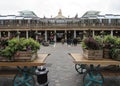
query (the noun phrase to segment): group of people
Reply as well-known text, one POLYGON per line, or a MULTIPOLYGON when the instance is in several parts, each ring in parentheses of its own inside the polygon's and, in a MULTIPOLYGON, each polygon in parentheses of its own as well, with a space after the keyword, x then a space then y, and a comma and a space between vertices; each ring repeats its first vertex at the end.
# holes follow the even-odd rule
POLYGON ((77 46, 78 40, 76 38, 72 39, 68 38, 67 40, 62 39, 61 41, 63 45, 65 41, 66 42, 68 46, 69 45, 72 45, 77 46))

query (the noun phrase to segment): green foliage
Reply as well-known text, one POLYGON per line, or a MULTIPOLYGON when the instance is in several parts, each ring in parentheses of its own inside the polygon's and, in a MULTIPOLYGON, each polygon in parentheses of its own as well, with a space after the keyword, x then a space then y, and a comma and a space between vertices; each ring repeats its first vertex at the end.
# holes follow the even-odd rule
POLYGON ((95 36, 94 38, 98 43, 102 44, 103 42, 103 38, 99 36, 95 36))
POLYGON ((120 60, 120 38, 118 38, 115 36, 114 36, 109 35, 105 36, 103 41, 104 43, 104 47, 110 49, 110 52, 109 53, 111 58, 115 60, 120 60))
POLYGON ((10 40, 8 40, 8 46, 4 47, 6 48, 2 50, 0 50, 0 55, 6 57, 10 57, 14 56, 14 54, 18 51, 24 51, 22 50, 26 51, 30 51, 35 52, 40 48, 40 44, 38 42, 31 38, 27 39, 23 38, 17 39, 19 38, 14 38, 10 40))
POLYGON ((104 47, 109 49, 115 46, 115 40, 116 42, 117 37, 109 35, 105 35, 107 36, 104 36, 103 43, 104 43, 104 47))
POLYGON ((103 47, 103 38, 99 36, 95 36, 94 38, 95 40, 99 45, 99 49, 102 49, 103 47))
POLYGON ((119 60, 120 62, 120 49, 116 48, 112 49, 110 52, 110 56, 111 54, 112 59, 117 60, 119 60))
POLYGON ((0 50, 5 48, 8 44, 8 39, 10 38, 6 37, 5 38, 3 37, 1 38, 0 39, 0 50))
POLYGON ((83 48, 87 49, 87 47, 83 41, 81 43, 83 48))
POLYGON ((120 38, 116 38, 115 44, 116 48, 119 48, 120 50, 120 38))
POLYGON ((36 41, 31 38, 27 39, 24 41, 24 47, 25 45, 28 50, 30 49, 33 50, 36 50, 40 48, 40 44, 36 41))
POLYGON ((1 51, 1 56, 3 56, 9 58, 13 56, 14 52, 13 48, 9 47, 8 45, 6 48, 1 51))

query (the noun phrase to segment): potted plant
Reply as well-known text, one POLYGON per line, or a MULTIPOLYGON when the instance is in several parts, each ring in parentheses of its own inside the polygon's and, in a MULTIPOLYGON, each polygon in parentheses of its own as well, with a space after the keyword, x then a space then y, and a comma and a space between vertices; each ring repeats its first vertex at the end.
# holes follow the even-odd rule
POLYGON ((8 46, 4 47, 6 48, 0 51, 0 55, 3 57, 9 58, 10 61, 16 61, 20 60, 21 61, 25 61, 30 60, 30 61, 36 57, 38 57, 36 55, 37 51, 40 47, 40 44, 36 41, 31 38, 27 39, 23 38, 17 39, 19 38, 12 38, 14 39, 10 39, 8 42, 8 46))
POLYGON ((110 53, 112 59, 120 61, 120 49, 116 48, 115 48, 110 51, 111 55, 110 53))
POLYGON ((103 54, 104 56, 102 57, 106 58, 110 58, 110 51, 114 46, 115 48, 115 43, 116 37, 115 36, 107 35, 105 37, 104 35, 103 42, 103 54))
POLYGON ((86 37, 88 38, 83 39, 82 44, 83 52, 83 56, 88 59, 102 59, 103 57, 103 51, 102 46, 100 42, 102 42, 101 38, 100 37, 96 37, 94 38, 90 36, 86 37))
POLYGON ((120 38, 116 38, 115 43, 115 44, 114 48, 110 50, 110 55, 112 59, 120 61, 120 38))
POLYGON ((0 38, 0 61, 6 60, 9 61, 9 60, 12 55, 12 48, 11 51, 9 46, 8 48, 8 42, 9 38, 7 37, 4 37, 0 38), (7 58, 4 58, 5 57, 7 58))

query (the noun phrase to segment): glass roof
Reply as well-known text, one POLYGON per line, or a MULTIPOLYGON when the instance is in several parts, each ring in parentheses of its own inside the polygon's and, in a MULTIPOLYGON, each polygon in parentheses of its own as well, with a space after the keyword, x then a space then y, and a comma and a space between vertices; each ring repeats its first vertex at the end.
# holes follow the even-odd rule
POLYGON ((37 16, 33 11, 29 11, 25 10, 26 11, 19 11, 20 15, 20 16, 29 17, 37 17, 37 16))
POLYGON ((81 17, 83 18, 87 18, 94 17, 94 18, 98 16, 100 12, 98 11, 88 11, 81 17))

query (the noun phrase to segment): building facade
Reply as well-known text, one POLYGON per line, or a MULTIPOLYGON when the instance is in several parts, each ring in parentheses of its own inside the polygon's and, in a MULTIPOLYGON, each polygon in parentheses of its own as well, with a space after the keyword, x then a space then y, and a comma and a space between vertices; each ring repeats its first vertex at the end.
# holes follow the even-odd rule
POLYGON ((69 38, 71 39, 76 38, 83 39, 83 38, 86 34, 90 32, 92 36, 99 35, 103 35, 103 31, 105 35, 108 34, 120 37, 120 15, 107 14, 105 15, 99 15, 99 12, 97 11, 90 11, 86 12, 83 16, 79 18, 77 15, 73 18, 68 18, 63 16, 61 10, 59 10, 58 14, 56 17, 52 18, 40 18, 36 16, 34 12, 30 11, 20 11, 20 15, 19 16, 13 15, 5 15, 7 16, 0 15, 0 38, 3 37, 13 37, 17 35, 19 36, 17 37, 23 37, 27 38, 31 37, 37 40, 42 41, 42 40, 49 41, 47 40, 51 41, 51 40, 56 42, 60 42, 62 38, 63 39, 67 39, 69 38))

